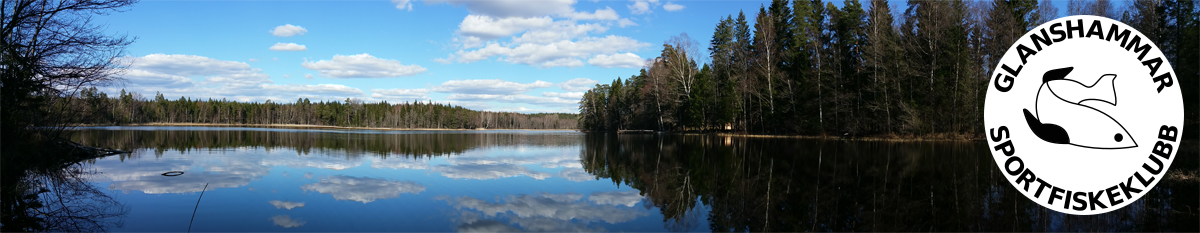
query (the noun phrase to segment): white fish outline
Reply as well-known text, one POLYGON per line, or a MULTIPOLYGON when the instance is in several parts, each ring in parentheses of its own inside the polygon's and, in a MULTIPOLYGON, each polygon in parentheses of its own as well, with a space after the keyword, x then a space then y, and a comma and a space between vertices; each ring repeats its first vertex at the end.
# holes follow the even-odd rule
POLYGON ((1108 114, 1091 105, 1107 105, 1116 106, 1117 98, 1115 87, 1116 74, 1105 74, 1090 85, 1085 84, 1074 79, 1066 78, 1074 67, 1067 67, 1048 71, 1043 76, 1042 84, 1039 88, 1035 105, 1035 113, 1030 113, 1028 109, 1024 110, 1026 121, 1037 136, 1045 141, 1057 144, 1066 144, 1093 149, 1124 149, 1138 146, 1125 127, 1108 114), (1054 98, 1043 97, 1043 92, 1050 93, 1054 98))

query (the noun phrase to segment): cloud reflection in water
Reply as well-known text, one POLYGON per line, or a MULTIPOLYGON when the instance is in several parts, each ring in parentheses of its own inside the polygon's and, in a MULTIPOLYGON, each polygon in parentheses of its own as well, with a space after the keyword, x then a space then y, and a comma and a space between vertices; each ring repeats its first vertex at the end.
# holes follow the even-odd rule
POLYGON ((416 183, 411 181, 397 181, 373 178, 365 178, 337 175, 321 179, 318 183, 308 184, 300 188, 306 191, 315 191, 324 194, 330 194, 337 200, 345 200, 358 201, 364 203, 372 202, 376 200, 394 198, 403 193, 417 194, 425 190, 425 186, 416 183))
POLYGON ((274 224, 286 228, 291 228, 303 226, 306 222, 299 219, 293 219, 289 216, 285 215, 276 215, 270 219, 274 224))
POLYGON ((588 203, 579 201, 579 199, 563 198, 568 196, 542 193, 538 195, 525 195, 509 196, 499 203, 494 203, 470 197, 458 197, 448 201, 458 209, 479 211, 488 216, 496 216, 507 213, 511 213, 521 218, 542 217, 561 220, 577 220, 588 222, 601 221, 611 223, 619 223, 629 221, 648 214, 633 208, 621 208, 610 205, 592 205, 588 203))
POLYGON ((534 171, 526 167, 514 164, 465 164, 463 165, 440 165, 433 167, 432 171, 439 172, 445 177, 457 179, 471 179, 484 180, 511 177, 522 175, 528 176, 540 180, 553 176, 548 173, 534 171))
POLYGON ((289 201, 271 200, 269 203, 278 209, 284 209, 291 210, 294 208, 302 208, 306 205, 305 204, 304 202, 293 202, 289 201))

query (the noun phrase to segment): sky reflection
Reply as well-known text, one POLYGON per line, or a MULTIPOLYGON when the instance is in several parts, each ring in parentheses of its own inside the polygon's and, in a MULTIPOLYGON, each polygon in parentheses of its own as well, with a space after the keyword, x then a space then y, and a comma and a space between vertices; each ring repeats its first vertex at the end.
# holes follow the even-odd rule
MULTIPOLYGON (((599 180, 582 169, 578 142, 569 142, 580 135, 556 133, 549 135, 530 135, 534 137, 559 137, 560 144, 525 144, 525 139, 505 139, 524 135, 487 134, 484 142, 475 147, 454 146, 450 152, 426 151, 421 155, 323 147, 320 141, 312 148, 303 150, 279 146, 266 147, 223 142, 234 147, 204 147, 192 148, 158 144, 154 147, 131 148, 133 155, 107 157, 93 161, 97 173, 90 181, 109 190, 132 209, 123 226, 108 231, 171 231, 186 225, 200 192, 206 192, 196 212, 194 231, 449 231, 472 232, 521 231, 539 232, 556 231, 592 232, 628 229, 661 229, 661 215, 656 211, 637 206, 643 199, 638 191, 599 180), (162 176, 166 171, 184 171, 181 176, 162 176)), ((203 143, 210 133, 224 138, 230 133, 218 131, 187 131, 203 143)), ((320 140, 334 140, 338 137, 364 137, 351 134, 321 133, 320 140)), ((162 131, 133 132, 158 135, 149 137, 162 137, 162 131)), ((313 137, 312 132, 305 132, 304 137, 313 137)), ((88 138, 99 142, 104 138, 88 138)))

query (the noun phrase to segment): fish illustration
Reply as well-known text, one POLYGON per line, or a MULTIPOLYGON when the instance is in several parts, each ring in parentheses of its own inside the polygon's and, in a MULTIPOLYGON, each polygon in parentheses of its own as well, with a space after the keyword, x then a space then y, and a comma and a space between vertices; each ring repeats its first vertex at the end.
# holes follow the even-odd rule
POLYGON ((1074 70, 1073 66, 1046 71, 1038 91, 1034 111, 1023 109, 1024 116, 1033 133, 1044 141, 1057 144, 1066 144, 1095 149, 1120 149, 1138 147, 1137 143, 1129 134, 1123 125, 1106 113, 1093 106, 1107 105, 1114 106, 1118 104, 1114 81, 1117 75, 1113 74, 1106 74, 1090 84, 1066 77, 1074 70))

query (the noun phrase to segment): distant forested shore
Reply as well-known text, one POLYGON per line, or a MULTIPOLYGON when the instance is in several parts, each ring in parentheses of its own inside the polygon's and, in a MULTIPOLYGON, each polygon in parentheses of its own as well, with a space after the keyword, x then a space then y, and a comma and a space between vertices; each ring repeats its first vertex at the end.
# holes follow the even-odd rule
POLYGON ((450 105, 417 101, 392 104, 386 101, 367 103, 353 99, 342 101, 312 101, 302 98, 293 103, 263 102, 244 102, 211 99, 205 100, 181 97, 173 101, 158 93, 151 100, 137 93, 128 93, 122 90, 118 96, 110 96, 93 88, 82 90, 69 101, 61 101, 68 106, 55 106, 71 110, 70 118, 65 119, 66 123, 77 125, 183 125, 190 124, 220 126, 279 127, 295 127, 318 126, 360 128, 421 129, 576 129, 576 114, 554 113, 525 114, 521 113, 478 111, 450 105))
POLYGON ((81 124, 67 125, 70 127, 110 127, 114 126, 119 127, 223 127, 246 128, 274 128, 297 129, 335 129, 358 130, 413 131, 450 131, 473 130, 515 130, 538 131, 559 131, 563 130, 576 131, 576 129, 529 129, 507 128, 441 128, 406 128, 384 127, 364 127, 342 126, 317 125, 305 124, 250 124, 228 123, 168 123, 161 122, 157 123, 138 123, 116 124, 81 124))
MULTIPOLYGON (((599 84, 584 93, 580 107, 580 128, 589 131, 616 131, 643 130, 685 132, 729 132, 758 134, 861 136, 916 135, 979 135, 983 130, 983 103, 989 78, 999 59, 1027 30, 1064 15, 1050 1, 994 0, 908 1, 905 8, 894 10, 887 0, 845 1, 841 7, 818 0, 774 0, 748 16, 741 12, 719 19, 707 49, 684 33, 665 41, 660 56, 648 60, 639 74, 607 84, 599 84)), ((1200 25, 1197 0, 1080 1, 1072 0, 1067 3, 1066 15, 1096 15, 1116 19, 1137 29, 1160 48, 1174 69, 1184 100, 1186 133, 1197 127, 1200 67, 1200 25)))

